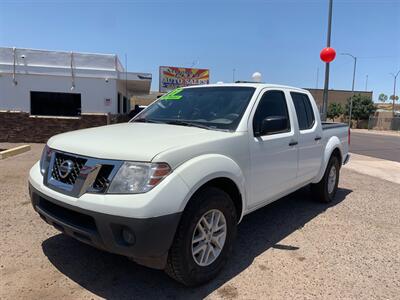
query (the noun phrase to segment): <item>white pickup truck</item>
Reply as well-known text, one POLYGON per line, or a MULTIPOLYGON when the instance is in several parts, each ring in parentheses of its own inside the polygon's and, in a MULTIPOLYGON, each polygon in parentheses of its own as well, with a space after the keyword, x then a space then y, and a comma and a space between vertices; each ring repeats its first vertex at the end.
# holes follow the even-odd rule
POLYGON ((345 124, 321 122, 317 106, 309 92, 298 88, 268 84, 237 83, 180 88, 160 98, 127 123, 75 131, 53 136, 44 148, 41 160, 32 167, 29 176, 30 195, 34 209, 47 222, 66 234, 101 249, 126 256, 143 265, 165 270, 170 276, 186 285, 197 285, 214 278, 226 262, 234 242, 237 225, 245 215, 311 183, 315 198, 323 202, 331 202, 337 190, 340 168, 348 159, 349 131, 345 124))

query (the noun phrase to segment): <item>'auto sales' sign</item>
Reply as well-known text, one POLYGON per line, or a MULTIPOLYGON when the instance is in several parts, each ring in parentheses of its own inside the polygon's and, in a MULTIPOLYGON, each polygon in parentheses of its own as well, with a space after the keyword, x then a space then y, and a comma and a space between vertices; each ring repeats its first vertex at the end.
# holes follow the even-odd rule
POLYGON ((182 87, 194 85, 205 84, 209 84, 209 70, 207 69, 186 68, 165 66, 161 66, 159 72, 159 92, 168 92, 177 88, 182 87))

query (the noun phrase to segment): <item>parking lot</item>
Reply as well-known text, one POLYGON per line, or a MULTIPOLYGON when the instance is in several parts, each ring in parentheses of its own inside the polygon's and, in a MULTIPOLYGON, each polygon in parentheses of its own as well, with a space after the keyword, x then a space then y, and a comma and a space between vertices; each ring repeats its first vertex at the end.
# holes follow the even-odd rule
POLYGON ((31 207, 27 186, 27 174, 30 168, 39 158, 43 144, 32 144, 32 151, 0 161, 0 211, 1 233, 0 254, 0 299, 7 299, 92 299, 97 298, 120 299, 166 299, 208 298, 213 299, 276 299, 309 298, 398 299, 400 294, 400 185, 395 183, 355 172, 346 168, 342 170, 338 193, 334 202, 328 205, 313 202, 306 188, 280 200, 246 217, 240 225, 234 252, 227 266, 216 280, 197 288, 186 288, 173 281, 162 272, 139 266, 122 257, 102 252, 63 235, 42 221, 31 207))

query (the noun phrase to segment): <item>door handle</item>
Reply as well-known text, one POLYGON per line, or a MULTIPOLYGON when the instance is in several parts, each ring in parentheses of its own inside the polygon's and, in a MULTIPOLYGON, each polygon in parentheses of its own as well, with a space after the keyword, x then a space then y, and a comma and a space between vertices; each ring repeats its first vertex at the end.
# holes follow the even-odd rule
POLYGON ((317 138, 316 136, 314 140, 317 141, 322 139, 322 137, 321 136, 317 136, 317 138))
POLYGON ((289 144, 289 146, 294 146, 298 144, 298 142, 296 141, 291 141, 289 144))

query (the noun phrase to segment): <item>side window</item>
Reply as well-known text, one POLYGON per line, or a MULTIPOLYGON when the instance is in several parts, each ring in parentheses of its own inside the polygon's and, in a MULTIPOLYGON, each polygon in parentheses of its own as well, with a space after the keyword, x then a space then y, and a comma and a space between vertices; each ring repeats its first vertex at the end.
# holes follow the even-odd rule
POLYGON ((259 136, 268 135, 290 131, 290 123, 287 105, 285 96, 282 91, 273 91, 266 91, 260 100, 253 119, 253 128, 255 136, 259 136))
POLYGON ((291 94, 295 108, 300 130, 303 130, 312 128, 315 122, 315 118, 314 114, 309 97, 305 94, 301 93, 291 92, 291 94))
POLYGON ((310 128, 312 128, 314 125, 315 121, 315 117, 314 112, 312 107, 311 102, 309 98, 306 94, 303 94, 303 98, 305 105, 307 116, 309 127, 310 128))

